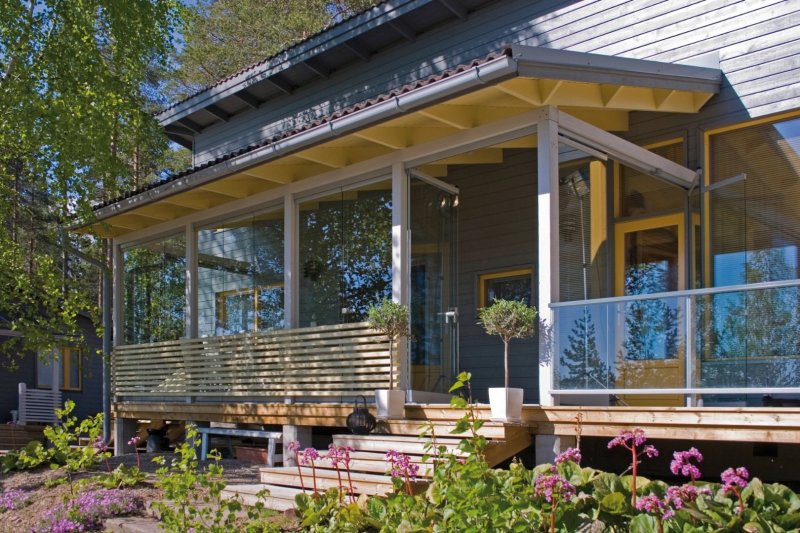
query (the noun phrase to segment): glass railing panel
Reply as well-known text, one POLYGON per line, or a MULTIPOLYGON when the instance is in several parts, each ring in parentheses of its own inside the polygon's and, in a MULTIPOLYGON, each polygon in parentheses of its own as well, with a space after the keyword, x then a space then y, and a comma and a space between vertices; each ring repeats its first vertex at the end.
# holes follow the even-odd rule
POLYGON ((800 386, 800 296, 800 287, 780 287, 776 288, 759 288, 714 294, 693 296, 696 311, 693 329, 696 333, 694 344, 699 366, 695 386, 701 388, 780 388, 800 386))

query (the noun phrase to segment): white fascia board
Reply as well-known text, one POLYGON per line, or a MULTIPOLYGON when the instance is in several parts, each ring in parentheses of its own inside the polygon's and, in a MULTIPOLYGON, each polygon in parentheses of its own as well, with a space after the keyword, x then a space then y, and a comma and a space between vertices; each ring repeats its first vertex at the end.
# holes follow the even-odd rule
POLYGON ((263 64, 236 75, 185 100, 156 115, 156 119, 162 127, 177 121, 193 113, 291 67, 316 56, 325 51, 376 27, 387 23, 433 1, 431 0, 401 0, 384 2, 353 18, 329 29, 306 41, 293 46, 273 57, 263 64))
POLYGON ((98 221, 130 210, 137 207, 201 185, 237 171, 278 158, 350 132, 376 124, 446 99, 454 97, 489 83, 494 83, 516 75, 516 65, 511 58, 504 56, 454 75, 336 119, 212 166, 146 191, 112 205, 97 210, 94 215, 98 221))
POLYGON ((697 173, 689 169, 619 137, 561 111, 558 115, 559 133, 579 142, 598 149, 614 159, 641 172, 677 185, 686 189, 691 188, 697 178, 697 173))
POLYGON ((519 45, 513 45, 512 55, 519 65, 519 75, 525 77, 596 83, 692 91, 717 94, 720 89, 722 74, 720 69, 683 64, 669 63, 614 56, 519 45))

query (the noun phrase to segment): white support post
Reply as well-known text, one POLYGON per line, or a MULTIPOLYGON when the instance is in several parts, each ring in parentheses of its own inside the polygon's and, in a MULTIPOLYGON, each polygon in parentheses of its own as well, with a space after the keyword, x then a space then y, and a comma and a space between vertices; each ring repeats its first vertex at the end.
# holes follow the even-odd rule
POLYGON ((18 425, 26 425, 27 419, 27 388, 26 383, 22 382, 18 384, 18 425))
MULTIPOLYGON (((409 284, 410 280, 409 271, 410 254, 409 221, 410 210, 409 201, 409 181, 404 163, 399 162, 392 164, 392 301, 406 305, 410 304, 410 297, 409 284)), ((410 369, 408 363, 408 341, 406 338, 397 348, 400 375, 398 388, 402 390, 408 390, 410 383, 409 377, 410 369)))
POLYGON ((195 225, 190 223, 186 225, 185 232, 186 252, 186 272, 185 295, 186 299, 185 322, 185 334, 186 338, 196 338, 199 336, 198 295, 198 280, 199 272, 197 247, 198 249, 198 233, 196 230, 195 225))
POLYGON ((119 346, 123 344, 124 326, 124 257, 121 246, 114 241, 112 242, 113 264, 113 299, 112 303, 113 309, 113 346, 119 346))
POLYGON ((540 320, 539 349, 539 400, 541 405, 556 405, 556 399, 549 393, 553 386, 553 338, 548 332, 553 330, 553 313, 550 303, 559 301, 559 213, 558 180, 559 163, 558 154, 558 111, 552 107, 547 107, 544 116, 537 126, 538 142, 537 154, 538 198, 537 206, 538 238, 538 308, 540 320))
POLYGON ((288 193, 284 196, 284 317, 285 329, 298 328, 299 320, 299 212, 294 194, 288 193))

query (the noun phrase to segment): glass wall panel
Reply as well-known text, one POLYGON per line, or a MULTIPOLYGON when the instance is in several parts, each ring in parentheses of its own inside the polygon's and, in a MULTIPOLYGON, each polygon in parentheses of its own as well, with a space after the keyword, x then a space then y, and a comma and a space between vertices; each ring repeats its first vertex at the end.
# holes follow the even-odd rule
POLYGON ((412 176, 410 183, 411 287, 410 301, 412 336, 410 347, 411 373, 411 385, 413 390, 436 392, 446 392, 453 378, 457 344, 457 317, 455 313, 457 280, 457 252, 456 248, 457 196, 412 176))
POLYGON ((262 213, 221 223, 198 231, 198 328, 200 336, 215 336, 283 328, 284 270, 284 215, 282 209, 273 209, 262 213))
MULTIPOLYGON (((672 212, 685 209, 686 193, 678 186, 642 173, 625 165, 619 165, 619 182, 617 198, 618 205, 617 216, 622 218, 634 216, 649 215, 666 212, 672 212)), ((684 164, 684 144, 681 140, 660 146, 651 147, 647 150, 679 164, 684 164)))
MULTIPOLYGON (((718 186, 708 194, 710 240, 705 274, 712 286, 721 286, 797 279, 800 267, 798 255, 800 244, 800 117, 723 131, 709 136, 710 183, 718 186)), ((719 294, 709 297, 700 316, 698 349, 702 356, 702 383, 710 386, 797 386, 797 360, 800 348, 800 290, 795 287, 719 294)))
POLYGON ((570 301, 609 296, 611 295, 608 276, 607 187, 605 163, 595 159, 585 153, 562 144, 559 148, 560 154, 559 220, 560 228, 559 242, 560 252, 560 301, 570 301))
POLYGON ((184 235, 177 235, 162 240, 124 250, 124 290, 125 294, 124 311, 124 344, 134 344, 173 340, 183 337, 185 333, 185 279, 186 270, 185 239, 184 235))
POLYGON ((299 250, 300 273, 299 326, 308 326, 358 322, 366 319, 366 312, 369 306, 391 296, 391 181, 387 180, 346 190, 340 190, 300 203, 300 237, 299 250))

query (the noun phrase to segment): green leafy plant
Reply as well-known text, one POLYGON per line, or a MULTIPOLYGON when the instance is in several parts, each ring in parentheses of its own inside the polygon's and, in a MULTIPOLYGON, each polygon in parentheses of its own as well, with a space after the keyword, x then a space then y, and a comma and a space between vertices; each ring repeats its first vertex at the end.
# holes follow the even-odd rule
POLYGON ((535 307, 529 306, 522 302, 501 299, 497 299, 488 307, 482 308, 479 312, 479 323, 489 335, 499 335, 504 344, 504 365, 505 389, 509 389, 509 371, 508 354, 510 341, 514 338, 526 338, 534 335, 538 313, 535 307))
POLYGON ((96 481, 106 488, 117 488, 132 487, 138 485, 144 481, 147 476, 136 466, 128 466, 121 464, 111 471, 96 477, 96 481))
MULTIPOLYGON (((369 326, 387 337, 389 341, 390 361, 394 361, 393 351, 394 343, 400 338, 409 334, 410 320, 410 312, 408 306, 394 302, 388 299, 384 299, 380 304, 369 306, 367 313, 369 326)), ((394 388, 393 371, 390 375, 390 389, 394 388)))
POLYGON ((182 533, 192 530, 219 533, 236 530, 236 513, 243 509, 240 501, 220 498, 226 484, 222 478, 223 468, 219 465, 220 455, 215 449, 209 453, 210 464, 204 468, 200 468, 195 444, 198 436, 197 427, 188 424, 184 442, 176 447, 175 454, 169 465, 163 456, 154 456, 153 461, 161 465, 156 472, 156 486, 163 489, 167 502, 162 501, 154 502, 153 507, 159 514, 161 522, 167 530, 182 533))

